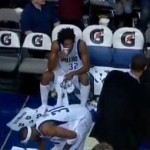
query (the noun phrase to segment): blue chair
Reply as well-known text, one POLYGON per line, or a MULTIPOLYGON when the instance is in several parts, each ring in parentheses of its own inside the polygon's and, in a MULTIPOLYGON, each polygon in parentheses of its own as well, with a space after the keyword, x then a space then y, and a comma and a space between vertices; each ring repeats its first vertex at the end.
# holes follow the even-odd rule
POLYGON ((112 62, 112 48, 108 47, 91 46, 90 46, 87 47, 90 58, 91 65, 94 66, 111 66, 112 62))
POLYGON ((113 36, 113 67, 129 68, 129 65, 133 56, 137 54, 142 54, 143 52, 144 43, 144 39, 143 35, 140 30, 139 30, 135 28, 129 28, 123 27, 125 28, 121 28, 117 30, 116 30, 113 36))
POLYGON ((112 60, 112 47, 111 49, 112 43, 112 32, 108 27, 101 25, 91 25, 84 29, 83 34, 83 40, 86 42, 88 51, 89 53, 91 64, 94 66, 111 66, 112 60))

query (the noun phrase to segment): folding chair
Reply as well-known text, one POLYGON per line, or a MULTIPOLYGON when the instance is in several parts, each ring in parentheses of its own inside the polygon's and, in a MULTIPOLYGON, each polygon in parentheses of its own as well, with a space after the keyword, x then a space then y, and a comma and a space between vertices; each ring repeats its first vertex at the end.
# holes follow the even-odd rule
POLYGON ((122 28, 118 28, 120 29, 116 30, 113 36, 113 63, 114 67, 125 68, 129 68, 129 65, 133 56, 137 54, 141 54, 143 53, 144 43, 144 37, 142 33, 139 29, 135 28, 130 28, 124 27, 122 28))
POLYGON ((27 54, 27 50, 29 49, 33 51, 50 51, 51 47, 51 41, 49 36, 45 34, 41 33, 31 33, 27 35, 25 39, 22 47, 23 49, 23 56, 22 61, 19 68, 19 73, 37 74, 42 74, 47 69, 47 65, 48 61, 47 58, 37 58, 29 57, 27 54))
MULTIPOLYGON (((112 43, 112 36, 113 36, 112 32, 108 27, 100 25, 93 25, 86 27, 83 31, 83 39, 86 43, 90 59, 91 65, 94 66, 111 66, 112 58, 112 47, 111 49, 112 43)), ((101 89, 101 80, 97 80, 94 75, 92 71, 91 73, 92 67, 90 71, 91 79, 91 85, 92 90, 91 95, 93 95, 93 99, 96 99, 97 95, 98 97, 100 93, 99 86, 101 89), (98 86, 98 91, 97 89, 98 86)), ((100 73, 99 76, 100 77, 104 74, 100 73)))
POLYGON ((20 48, 20 41, 18 36, 17 33, 15 33, 11 31, 0 31, 0 71, 5 72, 14 72, 17 68, 20 62, 21 55, 20 48))
POLYGON ((94 66, 111 66, 112 58, 112 47, 111 49, 112 43, 112 39, 113 35, 111 30, 108 27, 100 25, 93 25, 89 26, 83 30, 83 40, 86 42, 90 58, 91 64, 94 66))

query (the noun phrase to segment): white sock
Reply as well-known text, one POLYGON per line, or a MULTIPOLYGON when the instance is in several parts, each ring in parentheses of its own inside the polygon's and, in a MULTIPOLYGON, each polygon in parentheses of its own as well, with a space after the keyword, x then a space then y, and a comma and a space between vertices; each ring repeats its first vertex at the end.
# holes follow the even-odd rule
POLYGON ((82 84, 81 83, 80 90, 80 96, 81 104, 82 106, 86 106, 89 95, 90 89, 90 84, 86 86, 82 84))
POLYGON ((48 97, 49 89, 49 85, 44 85, 40 84, 40 90, 41 96, 41 100, 42 106, 43 104, 46 105, 48 104, 48 97))
POLYGON ((64 97, 62 99, 62 105, 64 106, 68 106, 69 104, 68 96, 67 91, 66 89, 63 89, 64 97))

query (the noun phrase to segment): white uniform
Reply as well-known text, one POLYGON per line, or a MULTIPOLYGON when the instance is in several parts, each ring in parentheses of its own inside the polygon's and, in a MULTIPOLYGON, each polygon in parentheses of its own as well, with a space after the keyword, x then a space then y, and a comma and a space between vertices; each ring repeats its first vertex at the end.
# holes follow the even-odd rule
MULTIPOLYGON (((79 46, 80 40, 76 40, 74 43, 73 47, 70 53, 69 53, 67 58, 63 59, 59 59, 59 61, 56 69, 53 71, 55 76, 55 80, 58 76, 64 76, 66 73, 80 69, 83 65, 82 61, 80 57, 79 46)), ((63 45, 60 45, 60 51, 63 51, 63 45)), ((77 81, 76 77, 73 79, 75 80, 74 83, 77 81)))
MULTIPOLYGON (((81 57, 80 54, 79 46, 80 40, 76 41, 75 41, 72 49, 70 53, 69 53, 67 58, 63 59, 59 59, 59 62, 58 67, 65 71, 66 72, 68 72, 80 69, 83 65, 83 64, 80 57, 81 57)), ((63 51, 64 48, 63 45, 60 45, 60 51, 63 51)))
MULTIPOLYGON (((36 128, 40 133, 39 128, 39 127, 43 122, 53 120, 59 126, 63 127, 67 129, 72 130, 76 132, 78 136, 76 143, 72 146, 70 150, 83 150, 84 144, 87 134, 88 134, 92 124, 92 120, 91 115, 88 109, 79 105, 71 105, 67 107, 63 106, 59 107, 49 110, 47 110, 45 115, 39 118, 36 122, 36 128)), ((55 137, 51 139, 59 150, 61 150, 66 142, 66 140, 55 137)), ((39 114, 38 116, 40 116, 39 114)))
POLYGON ((26 126, 33 126, 35 125, 36 117, 36 109, 32 109, 28 107, 24 108, 8 123, 7 124, 8 127, 15 131, 18 131, 22 128, 26 126))

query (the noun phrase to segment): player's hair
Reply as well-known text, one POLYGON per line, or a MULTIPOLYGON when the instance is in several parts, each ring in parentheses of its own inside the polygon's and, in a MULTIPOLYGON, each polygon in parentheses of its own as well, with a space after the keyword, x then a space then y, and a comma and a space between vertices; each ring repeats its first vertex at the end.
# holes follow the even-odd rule
POLYGON ((32 128, 28 126, 27 127, 23 127, 19 132, 19 138, 21 142, 22 143, 26 143, 30 140, 32 133, 32 128))
POLYGON ((94 150, 114 150, 112 146, 109 144, 105 142, 101 142, 103 143, 97 144, 91 149, 94 150))
POLYGON ((139 54, 132 57, 130 68, 131 66, 131 70, 138 71, 143 71, 144 69, 147 65, 147 59, 146 58, 143 54, 139 54))
POLYGON ((74 42, 75 41, 75 37, 74 30, 70 28, 64 28, 58 32, 58 38, 57 39, 59 43, 63 44, 65 40, 69 39, 73 41, 74 42))

